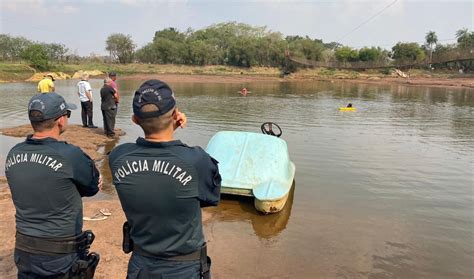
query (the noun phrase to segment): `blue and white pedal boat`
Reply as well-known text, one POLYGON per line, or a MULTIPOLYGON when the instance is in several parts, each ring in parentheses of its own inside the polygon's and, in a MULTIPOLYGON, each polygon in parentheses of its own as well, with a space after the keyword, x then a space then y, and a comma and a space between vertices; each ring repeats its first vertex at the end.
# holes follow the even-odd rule
POLYGON ((232 131, 222 131, 215 134, 209 142, 206 151, 219 162, 219 169, 222 179, 222 186, 221 193, 236 195, 251 196, 255 197, 255 206, 257 210, 266 213, 273 213, 278 212, 284 207, 294 180, 295 170, 295 165, 290 160, 286 142, 278 137, 267 135, 248 132, 232 131))

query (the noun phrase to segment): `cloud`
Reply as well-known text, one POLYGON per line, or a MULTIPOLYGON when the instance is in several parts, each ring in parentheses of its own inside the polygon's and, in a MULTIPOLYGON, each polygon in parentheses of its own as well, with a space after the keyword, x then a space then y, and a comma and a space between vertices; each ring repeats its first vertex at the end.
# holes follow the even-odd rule
POLYGON ((15 1, 1 0, 1 6, 4 11, 8 11, 11 13, 22 15, 31 15, 33 14, 42 16, 61 15, 68 14, 72 14, 76 13, 79 9, 77 3, 65 0, 48 1, 46 0, 23 0, 15 1))

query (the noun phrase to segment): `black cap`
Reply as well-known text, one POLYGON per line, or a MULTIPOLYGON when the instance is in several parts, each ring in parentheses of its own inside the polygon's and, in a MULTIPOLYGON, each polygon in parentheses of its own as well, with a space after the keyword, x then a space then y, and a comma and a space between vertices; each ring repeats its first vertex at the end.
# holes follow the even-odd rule
POLYGON ((135 93, 133 101, 133 111, 136 116, 143 119, 144 118, 158 117, 168 112, 175 107, 176 103, 175 99, 174 94, 169 86, 165 83, 159 80, 148 80, 140 86, 140 87, 135 93), (142 112, 141 108, 145 105, 149 105, 147 104, 152 104, 156 106, 158 110, 154 111, 146 112, 142 112))
POLYGON ((67 110, 73 110, 77 108, 76 105, 72 104, 66 103, 63 97, 57 93, 51 92, 53 93, 41 93, 34 96, 30 99, 28 107, 29 119, 32 121, 40 121, 57 118, 62 115, 66 114, 67 110), (30 113, 32 111, 38 111, 42 113, 38 116, 32 117, 30 113))
POLYGON ((113 72, 110 72, 108 76, 110 77, 118 75, 115 73, 117 72, 111 71, 113 72))

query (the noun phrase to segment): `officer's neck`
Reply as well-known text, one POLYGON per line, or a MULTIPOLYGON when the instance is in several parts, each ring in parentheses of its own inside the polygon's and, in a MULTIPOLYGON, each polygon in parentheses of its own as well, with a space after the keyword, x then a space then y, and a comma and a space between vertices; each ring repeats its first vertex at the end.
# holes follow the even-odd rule
POLYGON ((167 130, 157 133, 145 135, 145 139, 148 141, 155 142, 166 142, 173 141, 175 140, 173 135, 174 133, 175 132, 171 129, 167 129, 167 130))
POLYGON ((34 139, 55 138, 53 139, 59 140, 60 134, 60 129, 56 129, 52 128, 54 129, 38 132, 35 131, 32 137, 34 139))

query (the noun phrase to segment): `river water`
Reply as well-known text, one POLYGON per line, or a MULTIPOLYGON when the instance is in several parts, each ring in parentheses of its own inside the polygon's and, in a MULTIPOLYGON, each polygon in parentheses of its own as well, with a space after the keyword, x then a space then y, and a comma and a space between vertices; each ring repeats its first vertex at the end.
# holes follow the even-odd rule
MULTIPOLYGON (((265 216, 255 212, 252 200, 225 196, 219 207, 207 210, 213 215, 206 225, 207 238, 214 249, 210 252, 220 256, 213 259, 224 278, 474 278, 474 194, 474 90, 320 82, 255 82, 242 84, 202 83, 170 83, 178 99, 178 107, 188 115, 188 128, 178 131, 176 137, 191 145, 205 146, 212 135, 221 130, 238 130, 259 132, 261 123, 268 121, 277 122, 283 129, 283 139, 287 141, 291 158, 296 166, 295 186, 287 206, 281 213, 265 216), (337 108, 351 102, 358 112, 340 112, 337 108), (243 98, 237 92, 243 85, 253 92, 243 98)), ((9 127, 27 123, 26 105, 37 85, 30 83, 0 84, 1 103, 0 107, 1 127, 9 127)), ((134 141, 142 132, 130 122, 132 94, 142 81, 126 80, 118 83, 122 96, 116 126, 128 132, 119 142, 134 141)), ((56 81, 57 89, 68 101, 79 104, 75 91, 75 80, 56 81)), ((91 80, 95 95, 95 124, 102 126, 98 92, 102 81, 91 80)), ((2 136, 0 153, 1 165, 9 148, 20 140, 2 136)), ((116 198, 110 182, 110 174, 103 165, 100 170, 106 174, 106 188, 102 198, 116 198)), ((80 110, 73 112, 70 123, 80 124, 80 110)))

